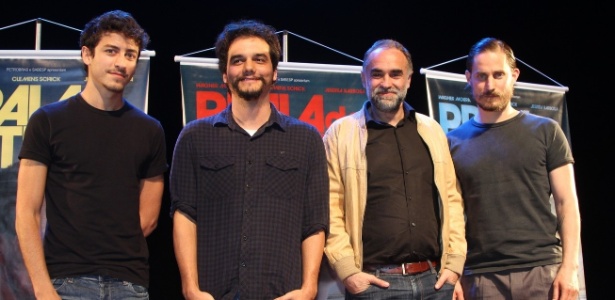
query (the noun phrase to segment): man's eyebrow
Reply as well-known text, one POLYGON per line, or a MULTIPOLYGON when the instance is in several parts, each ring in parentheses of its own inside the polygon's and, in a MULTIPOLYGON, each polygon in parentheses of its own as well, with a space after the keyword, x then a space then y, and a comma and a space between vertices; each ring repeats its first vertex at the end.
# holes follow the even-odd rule
POLYGON ((119 49, 119 47, 114 44, 105 44, 103 45, 102 46, 102 47, 113 48, 119 49))

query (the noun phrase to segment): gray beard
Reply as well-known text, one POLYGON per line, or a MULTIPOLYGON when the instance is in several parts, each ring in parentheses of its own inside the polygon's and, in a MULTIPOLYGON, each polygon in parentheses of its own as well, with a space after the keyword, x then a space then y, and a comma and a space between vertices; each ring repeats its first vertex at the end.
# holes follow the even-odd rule
POLYGON ((376 96, 372 96, 371 101, 377 110, 388 113, 396 112, 398 110, 402 103, 404 97, 398 96, 396 100, 393 102, 386 102, 382 100, 378 97, 376 96))

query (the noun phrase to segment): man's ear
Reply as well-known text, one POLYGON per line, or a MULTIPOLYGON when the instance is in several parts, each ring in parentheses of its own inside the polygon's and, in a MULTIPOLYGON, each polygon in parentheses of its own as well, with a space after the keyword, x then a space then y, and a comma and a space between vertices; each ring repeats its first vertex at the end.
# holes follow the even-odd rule
POLYGON ((515 81, 515 83, 518 79, 520 74, 520 69, 516 68, 512 70, 512 76, 515 81))
POLYGON ((367 89, 367 85, 365 81, 366 80, 366 76, 365 76, 364 72, 361 72, 361 80, 362 86, 366 89, 367 89))
POLYGON ((81 49, 81 57, 84 63, 84 64, 89 65, 93 56, 93 54, 88 47, 84 46, 81 49))

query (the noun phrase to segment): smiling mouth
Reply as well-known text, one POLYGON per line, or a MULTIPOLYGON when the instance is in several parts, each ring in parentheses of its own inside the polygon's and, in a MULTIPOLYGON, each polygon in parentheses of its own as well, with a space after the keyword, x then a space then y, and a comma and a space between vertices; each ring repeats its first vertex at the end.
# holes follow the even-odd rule
POLYGON ((394 91, 384 91, 376 93, 376 95, 383 99, 388 99, 392 97, 396 97, 397 95, 398 94, 394 91))

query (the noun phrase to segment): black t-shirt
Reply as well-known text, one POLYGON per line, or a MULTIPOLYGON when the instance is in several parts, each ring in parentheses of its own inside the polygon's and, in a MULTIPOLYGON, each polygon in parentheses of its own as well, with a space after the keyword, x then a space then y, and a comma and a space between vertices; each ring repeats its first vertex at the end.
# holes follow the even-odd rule
POLYGON ((167 170, 164 132, 159 122, 125 101, 123 107, 116 111, 103 111, 90 106, 79 94, 66 100, 46 105, 37 110, 30 118, 19 157, 39 161, 48 166, 45 194, 47 225, 44 240, 45 257, 51 278, 89 274, 106 275, 146 286, 149 281, 148 251, 147 244, 140 225, 139 208, 140 180, 162 174, 167 170))

